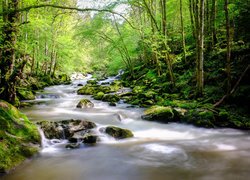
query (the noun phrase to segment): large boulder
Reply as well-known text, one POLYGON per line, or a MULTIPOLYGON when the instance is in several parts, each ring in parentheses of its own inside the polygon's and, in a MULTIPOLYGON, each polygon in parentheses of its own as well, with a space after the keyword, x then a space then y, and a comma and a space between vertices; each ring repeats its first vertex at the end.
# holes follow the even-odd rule
POLYGON ((180 113, 178 111, 171 107, 155 106, 153 106, 144 111, 144 115, 142 115, 142 119, 153 121, 157 121, 166 123, 170 122, 174 122, 179 121, 180 115, 180 113))
POLYGON ((105 133, 106 133, 111 136, 117 139, 122 139, 129 138, 134 136, 132 132, 130 130, 117 127, 113 126, 109 126, 105 128, 105 133))
POLYGON ((43 121, 38 123, 40 126, 40 127, 43 131, 46 138, 51 139, 64 139, 73 135, 73 134, 69 132, 68 128, 62 126, 57 122, 43 121))
POLYGON ((78 141, 74 139, 80 139, 84 134, 88 132, 87 130, 88 130, 92 129, 96 127, 96 124, 92 122, 84 120, 66 120, 62 121, 53 122, 47 121, 43 121, 38 123, 43 131, 46 138, 51 139, 70 139, 71 142, 78 141), (75 134, 79 132, 83 132, 79 134, 82 136, 80 136, 77 134, 75 134))
POLYGON ((93 108, 94 106, 94 104, 88 99, 81 99, 79 103, 78 103, 76 107, 79 108, 93 108))

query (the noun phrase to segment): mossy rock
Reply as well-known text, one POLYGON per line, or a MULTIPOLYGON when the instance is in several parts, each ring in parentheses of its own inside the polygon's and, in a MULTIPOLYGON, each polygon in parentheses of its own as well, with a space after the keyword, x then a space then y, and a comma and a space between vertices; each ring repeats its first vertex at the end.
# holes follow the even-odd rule
POLYGON ((34 100, 35 98, 35 96, 32 91, 28 90, 29 89, 17 88, 17 96, 18 96, 20 100, 34 100))
POLYGON ((79 103, 78 103, 76 107, 79 108, 93 108, 94 106, 94 104, 88 99, 81 99, 79 103))
POLYGON ((102 99, 102 101, 109 102, 118 102, 120 99, 118 95, 114 94, 105 94, 102 99))
POLYGON ((144 87, 140 86, 135 86, 132 90, 133 93, 135 94, 142 93, 144 91, 144 87))
POLYGON ((86 144, 95 144, 98 140, 98 136, 89 134, 86 134, 83 138, 83 142, 86 144))
POLYGON ((183 123, 184 122, 190 124, 192 124, 199 127, 212 128, 216 127, 215 121, 215 117, 213 112, 211 111, 206 110, 202 109, 196 109, 192 110, 189 110, 185 116, 183 123))
POLYGON ((109 126, 105 128, 105 133, 106 133, 111 136, 115 138, 116 139, 121 139, 130 138, 134 136, 132 132, 130 130, 117 127, 113 126, 109 126))
POLYGON ((4 173, 7 172, 19 164, 28 157, 29 157, 38 152, 39 148, 39 145, 41 141, 40 135, 37 128, 34 124, 29 121, 27 117, 16 109, 15 107, 4 101, 0 100, 0 173, 4 173))
POLYGON ((98 93, 100 91, 106 94, 112 92, 111 87, 109 86, 99 86, 97 87, 98 93))
POLYGON ((170 122, 174 122, 179 121, 179 112, 175 110, 175 109, 171 107, 157 106, 153 106, 144 111, 144 115, 142 115, 142 119, 153 121, 158 121, 166 123, 170 122))
POLYGON ((88 79, 87 84, 96 85, 98 83, 97 80, 89 80, 88 79))
POLYGON ((103 92, 99 92, 92 97, 96 100, 102 100, 102 99, 105 94, 103 92))
POLYGON ((77 93, 79 95, 91 95, 95 94, 96 89, 94 88, 96 87, 89 86, 87 85, 83 87, 78 90, 77 93))

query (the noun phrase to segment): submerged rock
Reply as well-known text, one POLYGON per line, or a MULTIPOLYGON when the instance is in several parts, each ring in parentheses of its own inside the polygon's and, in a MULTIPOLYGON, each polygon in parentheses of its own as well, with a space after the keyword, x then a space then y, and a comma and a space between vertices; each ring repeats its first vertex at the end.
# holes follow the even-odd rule
POLYGON ((113 126, 110 126, 106 127, 104 132, 113 137, 117 139, 122 139, 129 138, 134 136, 132 132, 130 130, 117 127, 113 126))
POLYGON ((79 108, 93 108, 94 106, 94 104, 88 99, 81 99, 79 103, 78 103, 76 107, 79 108))
POLYGON ((69 143, 71 144, 67 144, 65 147, 65 148, 70 149, 75 149, 80 148, 80 143, 69 143))

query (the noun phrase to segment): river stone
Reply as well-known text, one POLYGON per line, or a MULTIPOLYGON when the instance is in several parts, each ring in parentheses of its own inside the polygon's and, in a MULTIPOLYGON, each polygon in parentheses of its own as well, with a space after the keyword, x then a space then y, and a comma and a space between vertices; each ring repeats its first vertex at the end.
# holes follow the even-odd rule
POLYGON ((96 124, 90 121, 82 120, 74 120, 69 123, 70 132, 75 133, 77 132, 86 130, 95 128, 96 126, 96 124))
POLYGON ((64 130, 61 125, 60 127, 57 122, 42 121, 42 122, 37 123, 41 126, 40 127, 43 131, 46 138, 51 139, 61 139, 65 138, 64 135, 64 130))
POLYGON ((179 116, 180 118, 179 112, 174 109, 175 108, 169 107, 157 106, 153 106, 144 111, 144 115, 142 115, 142 119, 153 121, 158 121, 166 123, 170 122, 174 122, 179 121, 179 116))
POLYGON ((79 108, 93 108, 94 106, 94 105, 90 100, 86 99, 81 99, 79 103, 78 103, 76 107, 79 108))
MULTIPOLYGON (((38 123, 43 131, 46 138, 51 139, 68 139, 74 136, 74 134, 78 132, 82 132, 81 134, 83 135, 89 131, 86 130, 92 129, 96 127, 96 124, 92 122, 83 120, 70 120, 66 121, 67 120, 63 121, 52 122, 48 121, 43 121, 38 123)), ((73 138, 72 141, 74 141, 73 138)))
POLYGON ((113 94, 105 94, 102 99, 102 101, 111 102, 117 102, 121 99, 117 96, 119 95, 113 94))
POLYGON ((93 96, 95 100, 102 100, 102 99, 105 94, 103 92, 99 92, 93 96))
POLYGON ((70 149, 76 149, 80 147, 80 143, 69 143, 71 144, 67 144, 65 147, 65 148, 70 149))
POLYGON ((87 144, 95 144, 97 142, 98 138, 98 136, 89 134, 85 135, 83 138, 83 142, 87 144))
POLYGON ((129 138, 134 136, 132 132, 130 130, 117 127, 113 126, 109 126, 105 128, 105 133, 106 133, 111 136, 117 139, 122 139, 129 138))

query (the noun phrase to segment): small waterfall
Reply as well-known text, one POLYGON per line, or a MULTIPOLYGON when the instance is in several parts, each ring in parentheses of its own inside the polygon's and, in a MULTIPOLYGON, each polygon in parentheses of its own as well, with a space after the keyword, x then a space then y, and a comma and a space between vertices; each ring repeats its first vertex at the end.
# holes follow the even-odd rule
POLYGON ((41 136, 41 146, 44 150, 44 148, 48 148, 50 145, 49 141, 50 142, 47 138, 46 138, 44 133, 42 129, 38 127, 38 130, 41 136))

